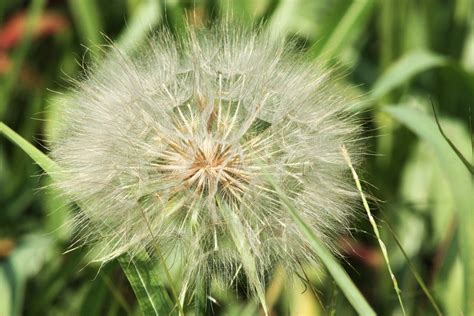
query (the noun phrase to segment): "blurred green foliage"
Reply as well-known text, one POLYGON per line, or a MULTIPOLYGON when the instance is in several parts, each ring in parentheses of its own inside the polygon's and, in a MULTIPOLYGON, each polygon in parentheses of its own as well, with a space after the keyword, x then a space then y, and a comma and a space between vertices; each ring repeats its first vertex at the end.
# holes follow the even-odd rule
MULTIPOLYGON (((472 163, 474 79, 474 2, 470 0, 353 0, 197 0, 193 1, 127 0, 108 1, 82 0, 0 0, 0 120, 43 151, 50 136, 55 110, 69 84, 68 77, 78 78, 82 70, 81 65, 91 60, 104 44, 111 40, 130 53, 154 30, 166 25, 178 36, 186 22, 205 25, 230 12, 244 23, 264 23, 273 36, 292 37, 309 60, 321 55, 330 63, 337 63, 346 73, 347 80, 355 84, 366 96, 360 107, 369 154, 363 169, 357 171, 366 184, 364 189, 373 196, 371 206, 388 251, 408 315, 433 315, 437 312, 422 290, 415 275, 425 282, 444 315, 474 314, 474 203, 473 178, 439 132, 430 108, 430 97, 434 102, 443 129, 465 158, 472 163), (395 233, 406 254, 405 258, 393 237, 395 233)), ((19 147, 0 137, 0 315, 108 315, 139 314, 138 304, 126 277, 116 261, 101 267, 89 263, 86 251, 81 249, 64 253, 70 244, 73 233, 66 222, 74 208, 48 187, 49 181, 41 169, 19 147)), ((399 315, 401 310, 376 239, 367 218, 362 215, 352 235, 341 238, 341 247, 346 257, 340 262, 379 315, 399 315)), ((311 284, 296 278, 292 287, 278 270, 269 281, 267 300, 274 315, 348 315, 356 313, 322 267, 306 267, 307 277, 311 284)), ((259 313, 256 303, 230 293, 215 292, 210 303, 215 314, 232 315, 251 315, 259 313)))

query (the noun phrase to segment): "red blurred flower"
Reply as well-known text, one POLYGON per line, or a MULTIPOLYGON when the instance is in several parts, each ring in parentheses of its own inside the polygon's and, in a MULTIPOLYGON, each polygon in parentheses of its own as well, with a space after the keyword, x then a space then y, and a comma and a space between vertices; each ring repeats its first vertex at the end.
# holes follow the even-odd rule
MULTIPOLYGON (((27 16, 25 12, 21 12, 11 17, 0 29, 0 50, 9 50, 19 43, 25 32, 27 20, 27 16)), ((33 31, 33 37, 38 38, 57 33, 67 28, 69 24, 68 19, 57 13, 45 12, 40 18, 33 31)))

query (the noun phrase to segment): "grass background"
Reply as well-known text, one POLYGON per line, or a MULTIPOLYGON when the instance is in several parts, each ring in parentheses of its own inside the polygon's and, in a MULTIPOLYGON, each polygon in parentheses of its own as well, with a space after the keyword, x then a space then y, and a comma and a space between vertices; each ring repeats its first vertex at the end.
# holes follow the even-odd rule
MULTIPOLYGON (((472 0, 443 1, 439 0, 267 0, 253 1, 207 0, 185 1, 135 0, 100 1, 90 0, 41 0, 23 1, 8 0, 0 2, 0 120, 46 153, 44 146, 58 101, 68 85, 67 77, 77 77, 81 71, 81 64, 91 59, 91 52, 110 38, 125 50, 133 52, 150 31, 166 25, 179 37, 188 16, 193 23, 206 25, 219 18, 222 13, 231 11, 245 23, 264 22, 274 35, 292 37, 309 60, 320 56, 340 65, 347 73, 346 79, 365 95, 361 108, 370 154, 362 170, 356 170, 363 181, 364 190, 379 199, 370 205, 391 261, 407 314, 412 315, 436 315, 436 310, 423 291, 417 278, 423 280, 444 315, 474 315, 474 194, 472 177, 439 132, 430 105, 432 99, 446 134, 468 161, 472 162, 474 79, 474 4, 472 0), (405 252, 404 256, 394 236, 405 252)), ((50 181, 28 156, 4 137, 0 137, 0 315, 139 315, 136 298, 119 264, 114 262, 102 267, 89 264, 86 251, 78 250, 64 254, 73 233, 65 223, 74 210, 49 190, 38 190, 50 181)), ((340 243, 345 257, 339 261, 376 312, 381 315, 401 315, 402 311, 376 237, 367 217, 361 217, 351 235, 341 236, 340 243)), ((299 279, 290 287, 282 272, 276 271, 267 288, 267 299, 274 315, 350 315, 356 313, 324 267, 306 267, 310 285, 299 279)), ((216 293, 209 313, 228 315, 258 315, 256 303, 246 299, 244 293, 216 293)))

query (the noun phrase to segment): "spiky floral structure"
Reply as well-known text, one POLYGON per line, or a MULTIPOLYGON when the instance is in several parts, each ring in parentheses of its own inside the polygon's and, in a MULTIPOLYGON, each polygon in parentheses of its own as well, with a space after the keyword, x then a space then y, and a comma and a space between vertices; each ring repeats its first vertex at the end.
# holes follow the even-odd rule
POLYGON ((318 260, 269 181, 269 177, 282 188, 304 220, 327 246, 333 250, 333 237, 344 229, 353 210, 351 203, 354 192, 347 177, 348 170, 340 151, 342 143, 352 150, 357 139, 357 127, 347 110, 355 103, 332 77, 331 71, 305 61, 280 41, 272 40, 264 33, 221 25, 211 30, 203 31, 189 30, 186 38, 176 42, 167 32, 157 36, 139 54, 130 56, 113 47, 104 62, 87 73, 85 80, 78 83, 59 116, 59 135, 52 145, 52 156, 62 168, 57 184, 69 198, 80 203, 82 209, 75 221, 84 244, 95 244, 100 260, 107 261, 125 253, 133 255, 152 245, 165 254, 180 254, 184 261, 182 296, 197 282, 217 280, 229 285, 241 274, 248 282, 250 290, 262 299, 265 273, 279 263, 291 271, 302 262, 318 260))

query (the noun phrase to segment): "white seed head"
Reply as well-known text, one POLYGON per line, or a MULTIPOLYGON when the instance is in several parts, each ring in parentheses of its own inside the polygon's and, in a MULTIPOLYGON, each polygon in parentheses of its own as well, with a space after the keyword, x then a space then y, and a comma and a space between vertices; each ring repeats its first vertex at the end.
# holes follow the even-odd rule
POLYGON ((354 212, 353 199, 356 195, 340 147, 344 144, 357 159, 358 127, 348 109, 356 103, 328 69, 306 61, 280 41, 271 39, 265 32, 247 30, 226 23, 209 30, 189 30, 186 38, 178 41, 164 31, 138 53, 130 56, 113 47, 103 62, 88 73, 82 82, 77 82, 71 97, 65 103, 59 116, 59 135, 52 145, 52 156, 62 168, 56 183, 70 199, 78 202, 82 209, 75 219, 83 244, 94 244, 100 260, 107 261, 126 253, 133 255, 148 247, 156 247, 165 254, 180 254, 184 261, 182 296, 197 281, 221 280, 225 284, 231 284, 237 275, 245 276, 253 293, 261 291, 266 274, 278 263, 291 272, 302 262, 315 261, 317 257, 268 180, 269 176, 283 189, 304 220, 327 247, 335 251, 333 238, 348 226, 348 221, 354 212))

